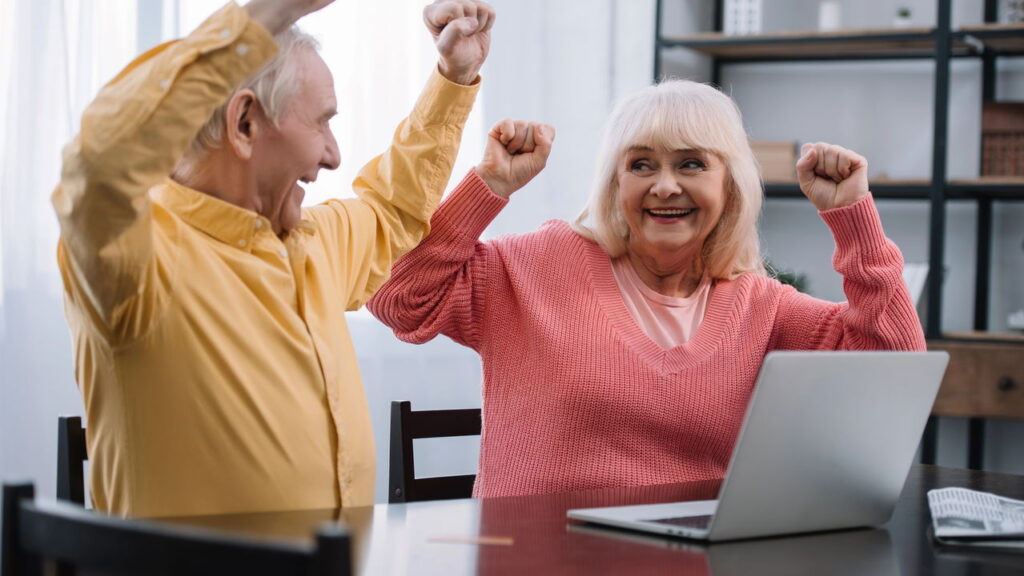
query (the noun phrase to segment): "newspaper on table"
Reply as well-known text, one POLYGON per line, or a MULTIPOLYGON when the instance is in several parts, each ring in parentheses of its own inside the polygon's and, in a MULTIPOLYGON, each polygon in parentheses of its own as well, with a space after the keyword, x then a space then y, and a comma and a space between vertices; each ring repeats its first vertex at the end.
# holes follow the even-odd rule
POLYGON ((927 493, 935 538, 941 543, 954 543, 960 545, 977 545, 1024 549, 1024 501, 1007 498, 988 493, 961 488, 932 489, 927 493))

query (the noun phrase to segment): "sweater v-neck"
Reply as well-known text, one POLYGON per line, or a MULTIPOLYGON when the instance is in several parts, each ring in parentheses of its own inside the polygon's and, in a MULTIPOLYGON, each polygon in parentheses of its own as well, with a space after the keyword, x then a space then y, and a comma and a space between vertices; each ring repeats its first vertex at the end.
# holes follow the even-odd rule
POLYGON ((675 373, 696 365, 711 355, 719 346, 723 335, 727 328, 730 312, 729 303, 733 301, 732 295, 736 287, 736 281, 714 281, 704 318, 694 337, 686 342, 667 350, 662 348, 646 334, 629 312, 614 276, 611 260, 605 251, 598 244, 581 238, 588 261, 588 269, 591 276, 591 286, 597 301, 625 344, 651 368, 663 374, 675 373))

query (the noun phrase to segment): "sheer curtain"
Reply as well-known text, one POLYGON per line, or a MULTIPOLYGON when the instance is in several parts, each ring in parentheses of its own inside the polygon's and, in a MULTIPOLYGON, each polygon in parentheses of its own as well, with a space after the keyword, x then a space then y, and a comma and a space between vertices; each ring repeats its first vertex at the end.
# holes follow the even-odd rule
MULTIPOLYGON (((59 414, 83 414, 82 403, 73 379, 70 341, 63 315, 60 280, 54 257, 59 229, 48 198, 59 179, 61 150, 77 130, 82 111, 101 86, 138 53, 159 42, 188 32, 225 2, 221 0, 1 0, 0 5, 0 478, 32 478, 41 494, 54 494, 55 420, 59 414)), ((321 40, 324 58, 334 74, 340 112, 333 125, 343 157, 341 170, 324 174, 307 191, 306 204, 351 194, 350 183, 361 165, 385 148, 397 123, 409 112, 436 61, 436 52, 420 17, 427 0, 389 0, 385 2, 338 2, 299 24, 321 40)), ((363 370, 377 437, 378 465, 378 500, 385 497, 388 402, 394 397, 410 398, 426 408, 424 397, 406 393, 396 379, 422 390, 440 406, 479 404, 478 365, 472 353, 447 342, 420 348, 402 344, 364 311, 348 315, 363 370), (464 381, 472 382, 464 402, 446 393, 444 383, 453 381, 460 370, 464 381), (435 388, 423 388, 430 383, 417 375, 427 369, 441 385, 435 388), (398 363, 414 369, 397 372, 383 366, 398 363)), ((481 127, 480 101, 466 128, 456 174, 461 175, 480 158, 484 134, 481 127)), ((475 471, 474 458, 462 466, 475 471)))
POLYGON ((58 228, 48 199, 59 178, 61 149, 75 131, 81 111, 99 88, 136 52, 135 0, 5 0, 0 3, 0 476, 35 479, 41 494, 54 494, 56 415, 82 413, 81 401, 72 378, 70 342, 62 311, 60 278, 54 261, 58 228))

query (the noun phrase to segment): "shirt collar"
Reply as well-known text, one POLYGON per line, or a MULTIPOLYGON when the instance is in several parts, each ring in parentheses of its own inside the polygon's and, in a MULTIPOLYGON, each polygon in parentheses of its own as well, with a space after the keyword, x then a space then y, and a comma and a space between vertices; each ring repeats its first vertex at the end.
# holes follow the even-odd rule
MULTIPOLYGON (((177 215, 194 228, 224 243, 246 251, 251 251, 255 234, 262 232, 273 234, 269 220, 253 211, 243 208, 190 188, 168 178, 152 190, 152 196, 154 200, 177 215)), ((304 217, 295 231, 306 233, 313 233, 316 225, 304 217)))

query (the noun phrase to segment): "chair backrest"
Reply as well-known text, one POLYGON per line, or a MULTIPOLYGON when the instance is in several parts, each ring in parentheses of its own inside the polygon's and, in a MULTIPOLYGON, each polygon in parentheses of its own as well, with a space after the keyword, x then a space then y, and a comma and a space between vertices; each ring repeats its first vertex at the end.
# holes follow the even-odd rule
POLYGON ((0 576, 38 576, 46 563, 57 563, 90 572, 104 573, 168 575, 172 574, 205 575, 244 574, 249 576, 266 575, 348 575, 352 571, 349 534, 337 524, 327 524, 317 532, 315 545, 298 543, 248 539, 212 531, 111 517, 65 502, 35 500, 33 484, 10 485, 3 485, 2 540, 0 576))
POLYGON ((391 405, 391 422, 389 464, 389 502, 394 503, 471 497, 475 475, 468 475, 422 478, 415 478, 413 439, 480 435, 481 431, 481 409, 465 409, 412 411, 410 401, 394 401, 391 405))
POLYGON ((84 463, 88 460, 85 432, 80 417, 60 416, 58 420, 57 496, 58 499, 85 506, 84 471, 84 463))

